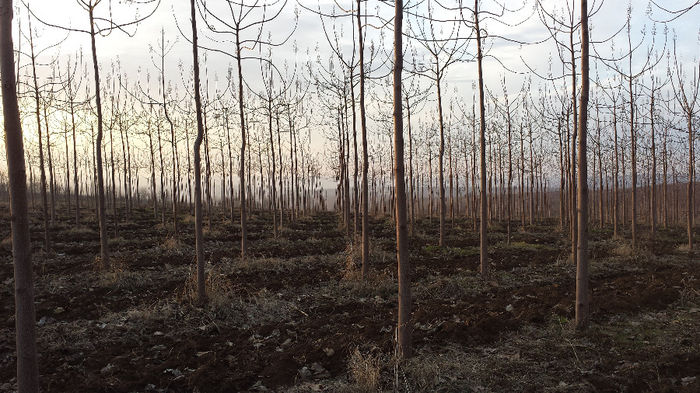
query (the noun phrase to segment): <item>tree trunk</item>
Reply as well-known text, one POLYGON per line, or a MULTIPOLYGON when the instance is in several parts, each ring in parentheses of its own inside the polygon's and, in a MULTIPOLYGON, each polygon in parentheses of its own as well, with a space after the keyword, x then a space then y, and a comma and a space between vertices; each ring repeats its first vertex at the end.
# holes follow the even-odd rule
POLYGON ((650 119, 651 127, 650 131, 651 135, 651 151, 652 159, 650 172, 651 172, 650 200, 651 235, 655 235, 657 222, 656 212, 657 208, 656 193, 656 181, 657 165, 656 152, 655 129, 654 98, 655 94, 654 85, 654 78, 652 78, 651 100, 650 105, 650 119))
MULTIPOLYGON (((365 277, 368 271, 369 265, 369 216, 368 171, 369 165, 365 102, 365 81, 364 58, 364 40, 362 31, 361 14, 361 0, 357 0, 358 11, 357 16, 358 29, 360 80, 360 108, 362 151, 362 188, 361 192, 362 236, 362 276, 365 277)), ((395 26, 395 38, 399 33, 399 44, 401 41, 401 24, 403 8, 403 0, 395 0, 396 14, 399 19, 394 22, 399 24, 395 26)), ((398 49, 403 49, 399 45, 398 49)), ((395 43, 395 49, 398 48, 395 43)), ((408 307, 410 311, 410 303, 408 307)))
POLYGON ((619 219, 619 177, 618 179, 619 174, 618 143, 617 114, 616 102, 613 102, 613 119, 614 141, 614 179, 613 202, 613 227, 614 237, 618 237, 619 219))
MULTIPOLYGON (((34 54, 33 35, 31 32, 31 21, 29 25, 30 33, 30 45, 32 65, 32 71, 35 94, 35 99, 36 109, 35 107, 38 135, 39 160, 40 172, 40 183, 42 203, 42 216, 44 231, 44 251, 48 252, 50 248, 49 223, 47 189, 45 168, 44 163, 43 146, 41 125, 40 112, 40 95, 36 70, 36 58, 34 54)), ((13 12, 9 11, 11 16, 13 12)), ((14 57, 10 57, 9 59, 14 59, 14 57)))
MULTIPOLYGON (((631 223, 632 245, 633 249, 637 247, 637 181, 636 143, 635 112, 634 97, 632 87, 632 78, 630 75, 629 80, 630 106, 630 137, 631 149, 630 153, 632 182, 631 186, 632 198, 632 211, 631 223)), ((631 57, 630 55, 630 73, 631 71, 631 57)))
POLYGON ((480 271, 483 278, 487 278, 489 274, 488 261, 487 217, 487 204, 486 175, 486 144, 485 131, 486 127, 485 120, 485 95, 482 64, 483 56, 482 52, 481 33, 479 25, 479 19, 478 0, 474 0, 474 6, 475 28, 476 29, 477 47, 478 77, 479 93, 480 127, 480 153, 481 157, 480 170, 481 174, 480 179, 480 199, 481 203, 480 210, 480 271))
MULTIPOLYGON (((80 221, 80 203, 79 180, 78 168, 77 159, 77 149, 76 126, 74 112, 74 103, 71 97, 70 106, 72 132, 73 156, 73 177, 74 185, 75 207, 75 224, 78 225, 80 221)), ((69 95, 73 98, 72 89, 69 82, 69 95)))
POLYGON ((1 0, 0 5, 0 73, 2 80, 2 99, 10 199, 12 246, 14 269, 15 297, 15 322, 17 363, 17 393, 35 393, 39 390, 36 342, 36 318, 34 302, 34 289, 33 285, 27 190, 24 150, 19 108, 18 104, 14 64, 14 49, 12 39, 12 28, 13 8, 11 0, 1 0))
POLYGON ((577 328, 586 328, 589 318, 589 293, 588 260, 588 195, 587 172, 587 131, 589 88, 589 41, 587 0, 581 0, 581 80, 580 111, 579 122, 580 138, 578 154, 579 158, 578 195, 578 247, 577 258, 575 323, 577 328))
POLYGON ((236 29, 236 58, 238 69, 238 83, 239 81, 238 91, 239 111, 241 131, 240 176, 240 210, 241 242, 241 258, 245 258, 247 251, 247 229, 246 198, 245 156, 246 148, 246 128, 244 111, 243 90, 244 86, 243 81, 241 59, 240 30, 236 29))
POLYGON ((191 12, 192 41, 194 76, 194 93, 197 122, 197 135, 194 144, 194 162, 195 192, 195 240, 197 267, 197 288, 198 300, 200 304, 206 302, 207 298, 205 284, 205 265, 203 243, 203 234, 202 223, 203 219, 202 210, 201 169, 201 155, 200 151, 204 133, 200 88, 199 67, 198 55, 196 18, 195 7, 195 0, 190 0, 191 12))
POLYGON ((688 211, 687 218, 687 223, 688 243, 689 253, 692 260, 693 250, 693 235, 694 213, 694 168, 695 164, 694 159, 694 145, 693 122, 692 124, 693 116, 692 108, 688 108, 687 119, 689 150, 688 166, 689 165, 688 175, 687 196, 688 211))
POLYGON ((51 224, 54 225, 56 218, 56 204, 55 197, 56 191, 54 174, 53 161, 51 149, 50 133, 49 128, 49 124, 47 110, 48 104, 45 104, 43 108, 45 127, 46 144, 48 169, 49 174, 48 185, 49 190, 50 194, 50 216, 51 224))
POLYGON ((436 65, 436 85, 437 93, 438 115, 440 136, 440 140, 438 156, 438 165, 439 217, 439 246, 444 247, 445 227, 446 203, 444 177, 444 159, 445 145, 444 126, 441 91, 441 81, 439 65, 439 61, 436 55, 435 61, 436 65))
POLYGON ((394 37, 394 68, 393 72, 394 130, 395 158, 394 162, 396 195, 396 224, 399 295, 398 300, 397 353, 399 358, 411 357, 411 305, 410 270, 408 244, 406 197, 404 175, 404 154, 403 125, 401 75, 403 67, 402 29, 403 9, 403 0, 395 0, 394 37))

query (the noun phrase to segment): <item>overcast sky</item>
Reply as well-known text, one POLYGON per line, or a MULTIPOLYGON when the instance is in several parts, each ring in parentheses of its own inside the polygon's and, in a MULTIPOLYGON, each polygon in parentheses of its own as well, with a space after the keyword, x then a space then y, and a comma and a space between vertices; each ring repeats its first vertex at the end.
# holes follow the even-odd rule
MULTIPOLYGON (((181 64, 188 73, 192 66, 189 17, 189 0, 162 0, 154 15, 136 27, 126 29, 133 37, 119 31, 97 39, 98 58, 102 68, 107 70, 118 58, 122 69, 131 79, 144 78, 145 72, 156 73, 149 48, 158 44, 161 29, 165 30, 166 40, 176 43, 166 59, 166 79, 182 91, 181 64), (179 24, 185 36, 177 29, 179 24)), ((501 24, 492 20, 484 22, 483 28, 497 38, 487 41, 486 46, 493 58, 486 58, 484 70, 487 88, 501 95, 501 79, 506 78, 508 90, 515 93, 519 90, 527 77, 532 77, 533 90, 542 84, 541 80, 528 74, 525 64, 547 75, 549 59, 553 58, 553 75, 559 75, 562 71, 553 41, 526 46, 506 39, 533 43, 543 40, 548 34, 533 9, 533 0, 528 0, 524 8, 507 1, 509 7, 521 9, 503 16, 501 24)), ((273 58, 276 64, 302 62, 319 57, 324 63, 331 56, 319 16, 299 5, 332 13, 334 2, 302 0, 300 4, 290 0, 276 20, 264 26, 263 38, 272 37, 273 41, 285 38, 293 30, 288 44, 273 49, 273 58)), ((48 23, 85 30, 89 29, 87 13, 73 0, 32 0, 29 5, 38 18, 48 23)), ((700 49, 700 6, 669 24, 668 47, 674 34, 678 37, 678 51, 684 62, 697 59, 700 49)), ((593 41, 609 36, 624 26, 628 1, 607 0, 591 19, 593 41)), ((462 62, 450 67, 442 90, 471 104, 472 86, 477 75, 474 62, 462 62)), ((635 56, 635 63, 646 62, 646 49, 652 41, 650 32, 654 27, 647 12, 648 3, 644 0, 633 0, 632 5, 632 42, 642 41, 642 30, 647 32, 642 48, 635 56)), ((126 22, 150 12, 152 4, 134 5, 124 1, 103 0, 97 9, 98 16, 111 17, 118 22, 126 22)), ((205 58, 200 51, 200 60, 212 87, 222 82, 233 59, 218 53, 208 53, 205 58)), ((46 52, 40 61, 48 61, 51 56, 69 56, 82 49, 85 59, 89 63, 89 35, 81 33, 71 33, 58 49, 46 52)), ((334 28, 343 34, 341 42, 346 55, 350 55, 354 19, 325 20, 328 31, 334 28)), ((64 38, 66 33, 43 25, 34 19, 33 25, 37 33, 36 46, 41 49, 64 38)), ((199 26, 201 44, 232 53, 233 45, 229 42, 214 42, 211 38, 222 39, 220 35, 211 34, 200 19, 199 26)), ((388 54, 392 43, 391 31, 368 28, 368 39, 388 54)), ((246 61, 243 66, 246 78, 253 88, 259 87, 260 69, 258 61, 246 61)), ((371 1, 366 4, 367 12, 390 18, 393 11, 387 4, 371 1)), ((224 1, 208 0, 207 4, 223 19, 230 20, 224 1)), ((691 0, 662 0, 664 7, 679 9, 691 4, 691 0)), ((20 20, 26 35, 27 11, 19 2, 15 18, 20 20)), ((551 12, 565 4, 562 0, 542 0, 543 6, 551 12)), ((614 40, 618 55, 626 45, 626 37, 623 33, 614 40)), ((611 42, 595 45, 601 55, 610 55, 611 42)), ((662 44, 664 25, 656 23, 657 41, 662 44)), ((667 19, 668 15, 654 8, 651 16, 657 19, 667 19)), ((602 80, 611 75, 605 66, 598 65, 602 80)), ((483 8, 497 10, 491 1, 483 1, 483 8)), ((419 52, 418 57, 424 56, 419 45, 411 43, 419 52)), ((409 17, 406 22, 416 27, 416 21, 409 17)), ((468 53, 474 54, 473 42, 467 49, 468 53)), ((40 67, 40 73, 46 75, 51 71, 40 67)), ((27 43, 22 41, 22 52, 27 50, 27 43)), ((352 8, 352 1, 340 2, 352 8)), ((435 111, 429 105, 424 113, 435 111)), ((600 3, 588 1, 592 8, 600 3)), ((462 26, 462 35, 470 32, 462 26)), ((372 24, 378 25, 380 21, 373 19, 372 24)), ((426 12, 424 6, 416 12, 426 12)), ((436 11, 438 17, 447 14, 436 11)), ((660 69, 665 70, 665 59, 660 69)))
MULTIPOLYGON (((177 23, 189 38, 189 0, 161 0, 159 7, 153 16, 135 28, 126 29, 135 33, 133 38, 119 31, 97 39, 99 61, 104 65, 119 57, 124 71, 132 73, 139 68, 153 68, 149 61, 149 46, 157 43, 162 28, 168 40, 179 40, 169 57, 169 74, 176 73, 179 60, 191 67, 191 49, 178 30, 177 23)), ((308 52, 318 47, 322 56, 329 55, 319 17, 308 11, 295 2, 289 0, 278 19, 265 26, 265 37, 269 34, 274 41, 286 37, 292 29, 298 14, 298 25, 289 43, 273 51, 276 61, 294 59, 293 46, 298 46, 297 61, 305 61, 308 52)), ((522 59, 537 69, 546 72, 546 63, 555 48, 551 42, 524 46, 495 38, 487 46, 491 47, 490 53, 496 56, 510 69, 520 72, 526 72, 522 59)), ((77 5, 76 0, 62 0, 40 1, 34 0, 29 3, 37 16, 48 22, 88 30, 87 13, 77 5)), ((607 0, 591 20, 593 39, 601 39, 610 35, 624 25, 628 2, 607 0)), ((677 31, 681 52, 688 57, 697 57, 700 22, 700 6, 669 25, 669 29, 677 31)), ((493 34, 516 40, 535 42, 545 38, 548 33, 536 16, 515 27, 491 21, 486 22, 484 28, 493 34)), ((647 15, 647 0, 633 0, 632 5, 632 32, 635 39, 640 40, 642 28, 651 31, 652 25, 647 15)), ((149 5, 129 5, 122 1, 114 1, 111 7, 115 21, 130 21, 136 15, 143 16, 153 8, 149 5)), ((455 65, 449 72, 447 83, 469 89, 475 74, 473 63, 455 65)), ((61 47, 62 55, 72 54, 81 47, 88 55, 89 35, 73 32, 61 47)), ((498 86, 503 74, 516 81, 518 77, 507 72, 495 61, 489 61, 485 74, 489 86, 498 86)), ((220 55, 210 54, 206 62, 210 73, 223 75, 232 60, 220 55)), ((34 24, 40 35, 36 45, 40 47, 62 36, 56 29, 44 28, 35 20, 34 24)), ((507 13, 503 19, 507 24, 521 21, 531 14, 533 4, 531 0, 516 13, 507 13)), ((200 20, 202 43, 230 52, 232 45, 224 43, 214 44, 206 37, 213 36, 200 20)), ((301 0, 300 4, 313 9, 320 8, 326 12, 332 12, 332 1, 301 0)), ((390 7, 375 1, 367 3, 368 13, 378 13, 388 18, 392 11, 390 7)), ((346 18, 335 22, 337 28, 344 30, 348 51, 353 20, 346 18)), ((224 19, 229 20, 227 8, 221 7, 222 1, 210 0, 206 3, 224 19)), ((681 8, 691 0, 662 0, 663 6, 671 8, 681 8)), ((99 15, 107 17, 110 11, 109 0, 103 0, 96 10, 99 15)), ((546 8, 551 11, 565 4, 562 0, 542 0, 546 8)), ((250 79, 257 77, 257 64, 244 64, 250 79)), ((381 39, 377 31, 370 29, 369 38, 378 43, 381 39)), ((383 44, 390 47, 391 33, 386 30, 383 44)), ((19 9, 22 24, 26 24, 27 10, 19 9)), ((621 48, 627 38, 621 36, 616 39, 617 48, 621 48)), ((495 11, 494 4, 485 0, 483 7, 495 11)), ((652 15, 659 19, 667 17, 655 9, 652 15)), ((599 45, 600 51, 609 48, 609 44, 599 45)), ((664 26, 658 24, 657 28, 660 36, 664 26)), ((517 8, 513 1, 509 1, 507 6, 517 8)), ((353 6, 349 0, 340 5, 353 6)), ((589 1, 592 7, 600 3, 589 1)), ((332 20, 325 23, 330 28, 332 20)))

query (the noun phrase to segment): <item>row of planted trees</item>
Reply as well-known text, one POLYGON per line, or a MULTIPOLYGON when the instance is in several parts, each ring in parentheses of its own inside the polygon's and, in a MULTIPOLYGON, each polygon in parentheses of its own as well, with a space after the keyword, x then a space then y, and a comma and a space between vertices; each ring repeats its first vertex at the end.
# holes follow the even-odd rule
MULTIPOLYGON (((281 71, 270 56, 253 55, 263 84, 256 90, 229 68, 224 86, 209 87, 206 57, 203 105, 204 195, 208 223, 215 205, 227 206, 233 219, 235 206, 247 195, 246 208, 272 210, 277 231, 279 219, 326 206, 326 200, 335 199, 333 206, 341 211, 349 232, 359 233, 362 201, 368 200, 367 215, 393 212, 393 144, 387 143, 386 86, 382 66, 374 66, 381 51, 372 46, 369 61, 359 61, 365 39, 354 39, 350 54, 340 51, 342 36, 335 31, 345 18, 353 23, 353 35, 360 37, 368 18, 381 18, 362 14, 358 3, 345 14, 317 11, 336 59, 326 65, 318 59, 281 71), (335 176, 338 185, 330 197, 321 176, 335 176), (312 141, 331 147, 322 156, 313 152, 312 141), (324 108, 314 116, 310 101, 315 99, 324 108), (367 132, 367 107, 373 109, 368 116, 376 128, 367 132)), ((166 60, 176 42, 166 41, 164 30, 151 48, 151 70, 130 80, 116 62, 105 77, 101 94, 108 98, 103 110, 105 133, 96 149, 95 110, 81 54, 69 57, 66 63, 38 61, 49 72, 42 85, 37 75, 37 59, 43 51, 35 51, 30 11, 27 15, 29 30, 20 35, 29 42, 29 52, 18 60, 20 98, 34 102, 34 113, 26 112, 26 124, 37 131, 27 155, 32 206, 39 205, 45 218, 45 239, 49 241, 49 224, 55 220, 58 193, 80 221, 80 195, 98 195, 98 172, 104 172, 106 203, 116 236, 118 220, 128 219, 134 204, 150 204, 163 223, 170 220, 174 236, 178 237, 178 207, 193 210, 192 126, 196 123, 188 87, 192 82, 182 64, 176 81, 166 76, 166 60), (97 171, 98 150, 103 151, 103 171, 97 171)), ((653 233, 659 220, 665 225, 692 220, 692 197, 680 198, 678 187, 685 183, 692 192, 693 134, 682 126, 696 111, 692 98, 698 80, 689 81, 675 55, 664 63, 652 47, 650 59, 636 74, 602 58, 596 65, 613 69, 613 77, 604 82, 597 78, 593 99, 595 132, 592 136, 592 207, 599 223, 612 222, 617 233, 618 221, 631 223, 634 244, 639 211, 649 212, 647 222, 653 233), (640 182, 637 168, 644 170, 640 182)), ((465 35, 467 21, 450 21, 450 34, 439 38, 429 3, 427 17, 414 16, 410 30, 416 46, 425 49, 424 58, 409 46, 411 78, 402 91, 408 126, 410 224, 423 215, 440 221, 440 239, 444 239, 445 223, 463 214, 473 219, 479 215, 481 173, 477 169, 480 141, 475 95, 470 105, 454 95, 443 106, 445 77, 448 67, 467 58, 473 27, 465 35)), ((544 78, 534 93, 531 75, 513 98, 504 79, 500 89, 484 89, 484 114, 487 210, 488 219, 532 225, 537 220, 558 216, 562 228, 574 219, 571 206, 575 205, 576 100, 566 96, 567 85, 558 87, 544 78)), ((563 17, 547 25, 555 36, 567 27, 563 17)), ((573 81, 577 79, 573 61, 561 63, 573 81)), ((255 43, 271 48, 279 44, 257 37, 255 43)), ((576 56, 573 41, 559 49, 576 56)), ((632 59, 634 52, 631 45, 625 59, 632 59)), ((219 31, 212 21, 206 27, 219 31)))
MULTIPOLYGON (((16 62, 3 65, 3 98, 16 95, 21 105, 15 125, 11 108, 5 108, 9 189, 14 209, 36 208, 43 216, 44 248, 51 249, 51 224, 66 210, 78 224, 95 219, 100 229, 102 264, 109 265, 108 237, 118 235, 119 222, 131 219, 134 209, 148 207, 177 240, 186 215, 194 213, 199 299, 206 302, 202 227, 222 212, 241 227, 241 257, 247 257, 247 216, 256 211, 271 212, 275 236, 287 222, 320 209, 338 210, 349 240, 361 248, 363 276, 368 273, 370 216, 391 215, 396 221, 399 274, 398 352, 410 354, 410 291, 407 238, 420 218, 438 221, 440 247, 455 220, 466 216, 481 234, 481 274, 488 276, 488 225, 499 221, 510 231, 553 220, 571 237, 572 259, 579 264, 577 323, 583 327, 587 319, 587 225, 611 226, 616 235, 629 228, 634 248, 643 222, 653 235, 659 226, 686 225, 691 254, 696 210, 694 171, 700 73, 691 71, 676 52, 676 39, 632 42, 630 10, 625 26, 611 38, 595 41, 594 75, 589 66, 588 4, 557 11, 536 2, 528 19, 540 18, 546 39, 521 40, 493 33, 508 13, 517 13, 496 4, 460 3, 452 7, 428 1, 404 5, 398 0, 390 13, 371 9, 360 0, 329 8, 302 6, 319 20, 327 48, 291 65, 272 56, 273 50, 291 45, 296 23, 282 37, 272 37, 266 28, 292 8, 285 3, 228 4, 224 11, 211 4, 190 2, 189 31, 175 18, 179 34, 192 47, 192 68, 180 63, 178 74, 168 72, 178 40, 167 40, 164 29, 152 45, 150 62, 138 74, 125 73, 118 59, 105 68, 98 55, 97 37, 112 33, 130 33, 157 10, 159 2, 145 2, 151 12, 124 22, 116 20, 100 0, 77 0, 90 24, 84 29, 60 25, 39 15, 26 3, 25 23, 20 19, 16 62), (484 80, 500 61, 491 41, 515 42, 526 47, 551 43, 558 62, 551 60, 546 74, 522 60, 527 76, 511 75, 508 66, 499 71, 500 86, 487 86, 484 80), (37 20, 46 30, 90 37, 90 61, 80 52, 64 57, 54 54, 62 41, 39 48, 35 41, 37 20), (447 86, 457 64, 475 62, 471 101, 447 86), (215 54, 231 59, 223 83, 208 74, 209 57, 215 54), (10 166, 18 141, 8 136, 22 124, 26 132, 20 162, 27 162, 27 169, 10 166), (394 50, 373 30, 379 26, 393 33, 394 50), (619 37, 628 44, 626 49, 602 51, 619 37), (199 40, 200 31, 232 40, 225 46, 218 39, 199 40), (648 60, 632 63, 636 55, 648 60)), ((30 260, 21 232, 17 234, 18 300, 31 296, 31 275, 25 270, 30 260)), ((31 391, 36 374, 20 377, 20 391, 31 391)), ((13 220, 13 237, 27 225, 13 220)), ((7 40, 12 24, 3 24, 3 37, 7 40)), ((11 15, 11 1, 3 1, 3 10, 11 15)), ((26 302, 16 312, 33 312, 26 302)))
MULTIPOLYGON (((502 97, 487 101, 487 141, 489 220, 509 221, 518 220, 522 226, 557 216, 562 227, 569 221, 571 163, 569 159, 571 142, 570 108, 548 96, 536 101, 523 90, 515 100, 505 92, 502 97), (559 181, 551 174, 559 172, 559 181)), ((106 78, 114 90, 106 91, 113 105, 106 111, 107 137, 104 141, 107 204, 116 232, 119 219, 128 219, 134 205, 150 205, 163 223, 170 222, 178 205, 189 211, 192 207, 191 111, 183 101, 165 98, 166 105, 139 101, 119 83, 120 75, 106 78)), ((252 132, 247 133, 248 208, 272 210, 281 217, 283 211, 292 216, 320 207, 318 182, 322 173, 318 160, 311 153, 310 119, 293 113, 303 113, 302 99, 294 101, 298 109, 292 112, 294 105, 282 100, 276 102, 271 92, 251 113, 252 132)), ((91 204, 96 193, 94 150, 89 150, 95 136, 88 107, 71 96, 75 86, 65 84, 64 95, 51 91, 28 90, 25 99, 33 101, 39 91, 38 122, 42 137, 29 142, 27 157, 32 207, 46 209, 47 223, 54 223, 57 205, 61 201, 79 224, 81 204, 91 204)), ((417 120, 410 141, 409 217, 412 224, 417 217, 439 217, 443 198, 447 220, 454 222, 455 216, 478 217, 475 114, 451 102, 444 128, 444 181, 439 180, 439 131, 429 124, 430 118, 417 120), (445 194, 437 196, 442 182, 445 194)), ((637 101, 636 160, 642 173, 636 188, 639 208, 652 232, 659 225, 680 224, 689 208, 681 189, 686 179, 684 171, 687 150, 676 103, 672 98, 655 95, 637 101)), ((628 225, 632 218, 631 149, 627 101, 616 102, 621 90, 618 86, 609 105, 604 105, 598 97, 594 98, 592 149, 591 211, 599 224, 628 225)), ((233 207, 239 202, 235 169, 239 153, 232 146, 241 140, 231 135, 233 112, 219 93, 216 100, 205 105, 205 187, 207 217, 211 218, 211 206, 225 206, 233 218, 233 207)), ((380 137, 369 161, 369 214, 392 214, 391 147, 380 137)), ((332 156, 326 161, 340 168, 340 179, 350 179, 347 216, 358 217, 358 158, 353 152, 352 126, 341 112, 342 136, 328 136, 343 154, 335 163, 332 156)), ((425 94, 412 101, 429 106, 425 94)), ((344 181, 340 181, 342 201, 335 206, 344 207, 344 181)), ((405 98, 409 115, 412 99, 405 98)), ((346 100, 340 104, 346 110, 351 104, 346 100)), ((27 113, 29 121, 37 114, 27 113)))

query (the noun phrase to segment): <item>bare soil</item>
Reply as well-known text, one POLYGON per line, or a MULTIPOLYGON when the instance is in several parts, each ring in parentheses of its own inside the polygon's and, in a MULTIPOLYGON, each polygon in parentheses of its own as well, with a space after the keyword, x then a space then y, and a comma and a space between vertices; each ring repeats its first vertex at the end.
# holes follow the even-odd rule
MULTIPOLYGON (((509 243, 503 225, 494 225, 490 234, 493 274, 486 282, 478 276, 478 235, 467 220, 458 220, 450 227, 445 248, 436 247, 437 220, 419 220, 414 229, 410 245, 413 275, 415 357, 398 365, 393 357, 396 310, 396 266, 393 230, 389 219, 373 220, 370 276, 362 282, 357 273, 359 255, 346 238, 335 213, 321 213, 289 223, 286 219, 278 238, 272 237, 272 218, 265 213, 254 214, 250 220, 251 258, 240 260, 239 227, 222 216, 213 217, 211 228, 204 229, 210 303, 200 308, 193 299, 194 245, 191 217, 181 217, 182 234, 176 240, 150 209, 123 213, 116 235, 110 226, 113 263, 109 270, 98 266, 99 239, 94 217, 77 226, 64 208, 52 228, 52 251, 43 253, 39 215, 32 220, 41 387, 46 392, 226 392, 238 391, 345 392, 376 391, 439 392, 563 391, 700 392, 700 267, 681 247, 685 239, 682 229, 662 229, 633 253, 624 239, 613 239, 609 230, 592 231, 591 327, 578 333, 572 329, 575 269, 569 258, 569 243, 553 222, 523 229, 515 222, 509 243)), ((0 244, 0 307, 7 318, 0 328, 0 391, 15 390, 13 271, 9 242, 0 244)), ((6 208, 0 210, 0 240, 9 237, 9 219, 6 208)))

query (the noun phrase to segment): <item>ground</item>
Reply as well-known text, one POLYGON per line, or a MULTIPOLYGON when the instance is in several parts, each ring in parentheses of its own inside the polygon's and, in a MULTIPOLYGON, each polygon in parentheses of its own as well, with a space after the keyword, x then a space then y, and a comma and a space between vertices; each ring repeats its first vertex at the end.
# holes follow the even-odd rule
MULTIPOLYGON (((437 219, 418 221, 410 241, 414 314, 414 357, 398 364, 393 355, 397 302, 395 234, 389 218, 372 221, 370 275, 363 280, 358 276, 359 251, 348 244, 337 215, 325 212, 284 223, 278 238, 273 238, 269 214, 253 214, 250 221, 250 258, 240 260, 239 228, 220 213, 205 230, 209 303, 201 308, 195 301, 193 218, 181 216, 182 235, 176 240, 151 210, 137 209, 123 217, 116 234, 110 226, 113 266, 101 268, 94 210, 83 210, 85 223, 76 226, 64 207, 53 224, 53 250, 43 254, 39 214, 32 217, 40 381, 45 392, 223 392, 244 391, 307 392, 502 392, 506 391, 609 392, 700 392, 700 268, 683 247, 685 236, 682 228, 659 230, 653 239, 645 234, 639 250, 632 250, 625 239, 614 239, 610 229, 594 229, 591 235, 591 327, 579 332, 572 329, 575 268, 568 257, 570 246, 554 221, 514 231, 509 245, 502 225, 494 223, 490 230, 492 276, 484 282, 478 274, 478 237, 471 222, 461 219, 449 223, 445 248, 437 248, 437 219)), ((0 328, 0 392, 15 389, 13 276, 7 207, 0 208, 0 306, 7 320, 0 328)))

